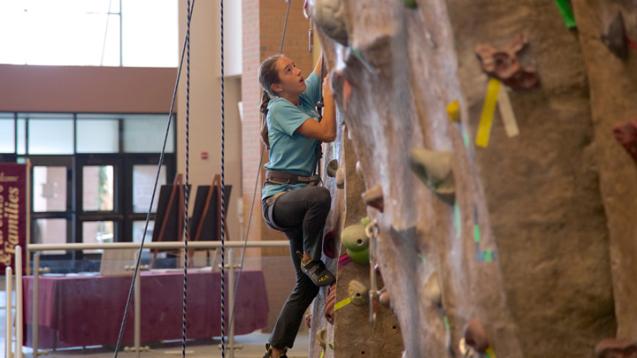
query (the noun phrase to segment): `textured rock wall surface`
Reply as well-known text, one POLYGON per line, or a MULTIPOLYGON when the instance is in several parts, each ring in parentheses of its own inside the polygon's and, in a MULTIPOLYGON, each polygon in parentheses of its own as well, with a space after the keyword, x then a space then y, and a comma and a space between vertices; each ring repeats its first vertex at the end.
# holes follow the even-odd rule
MULTIPOLYGON (((323 32, 322 41, 335 75, 334 84, 337 101, 349 134, 333 147, 345 161, 346 183, 353 183, 355 161, 360 161, 363 183, 332 190, 339 202, 331 220, 345 226, 360 219, 360 192, 380 184, 384 195, 384 212, 369 208, 366 213, 380 224, 377 257, 399 324, 407 357, 459 357, 459 343, 469 320, 476 319, 484 326, 490 349, 500 357, 591 357, 596 343, 607 336, 637 340, 637 288, 634 283, 637 272, 637 175, 631 159, 612 138, 612 126, 637 113, 636 53, 630 49, 627 60, 620 60, 605 47, 601 36, 619 11, 623 12, 629 37, 636 37, 637 4, 633 1, 572 0, 578 29, 567 29, 554 0, 507 0, 357 1, 317 0, 309 2, 312 16, 323 32), (509 98, 520 135, 506 131, 501 110, 495 109, 488 146, 476 146, 476 135, 481 126, 489 80, 476 55, 476 46, 485 43, 504 50, 522 33, 528 44, 518 52, 522 68, 539 77, 539 87, 521 90, 505 79, 498 99, 509 98), (445 193, 429 181, 428 187, 411 169, 413 148, 432 150, 437 160, 450 151, 455 194, 445 193), (458 100, 460 122, 449 121, 446 106, 458 100), (442 303, 432 292, 440 289, 442 303)), ((334 328, 328 331, 335 357, 361 356, 359 342, 373 342, 381 332, 365 332, 362 339, 354 340, 356 322, 339 323, 338 312, 334 328)), ((340 276, 336 296, 342 298, 346 288, 340 276)))

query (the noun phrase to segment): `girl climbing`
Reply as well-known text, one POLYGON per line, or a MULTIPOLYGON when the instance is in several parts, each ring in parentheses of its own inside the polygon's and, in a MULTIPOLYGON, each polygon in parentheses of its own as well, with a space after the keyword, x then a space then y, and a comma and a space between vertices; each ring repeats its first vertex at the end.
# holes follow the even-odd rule
POLYGON ((269 150, 269 160, 266 166, 266 180, 262 190, 262 205, 265 222, 271 227, 284 233, 289 240, 292 259, 296 272, 296 285, 282 308, 266 349, 265 358, 285 357, 286 349, 292 347, 305 311, 319 291, 319 287, 331 284, 336 280, 321 260, 323 231, 325 223, 331 204, 331 198, 328 190, 320 185, 320 176, 313 175, 318 162, 321 142, 332 142, 336 136, 334 105, 329 80, 322 83, 321 73, 322 59, 318 61, 313 72, 304 80, 301 71, 291 59, 282 54, 271 56, 261 63, 259 74, 260 83, 266 93, 261 108, 265 121, 262 130, 262 138, 269 150), (321 99, 321 85, 325 96, 324 115, 321 120, 315 107, 321 99))

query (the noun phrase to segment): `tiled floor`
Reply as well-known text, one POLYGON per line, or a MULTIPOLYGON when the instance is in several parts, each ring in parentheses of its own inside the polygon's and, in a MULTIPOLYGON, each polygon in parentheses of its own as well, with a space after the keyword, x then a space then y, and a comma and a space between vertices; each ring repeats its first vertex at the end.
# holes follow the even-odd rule
MULTIPOLYGON (((262 357, 264 352, 264 344, 268 338, 268 334, 262 333, 255 333, 248 335, 236 336, 236 344, 243 348, 235 351, 235 358, 251 358, 262 357)), ((144 357, 142 358, 161 357, 181 357, 181 346, 179 342, 167 344, 154 346, 148 351, 139 353, 139 355, 135 352, 123 352, 119 353, 118 357, 125 358, 144 357)), ((40 354, 39 356, 50 358, 60 358, 83 357, 100 358, 113 357, 113 351, 97 347, 96 348, 76 349, 59 350, 54 352, 49 352, 45 355, 40 354)), ((220 342, 218 339, 213 342, 189 342, 187 348, 187 356, 194 358, 210 358, 221 357, 219 346, 220 342)), ((309 341, 307 333, 300 333, 296 340, 295 347, 288 353, 288 357, 293 358, 298 358, 307 357, 308 347, 309 341)), ((5 295, 3 289, 0 293, 0 357, 4 356, 5 348, 5 324, 6 320, 5 295)), ((33 355, 30 349, 25 348, 24 358, 31 358, 33 355)), ((230 357, 227 352, 226 357, 230 357)))
MULTIPOLYGON (((251 358, 262 357, 264 352, 264 343, 267 339, 267 334, 258 333, 254 333, 249 335, 239 336, 236 339, 236 344, 242 348, 235 351, 235 358, 251 358)), ((101 348, 87 348, 85 349, 74 349, 60 350, 53 352, 47 352, 44 356, 42 353, 38 356, 49 358, 66 358, 83 357, 100 358, 113 357, 113 351, 101 348)), ((149 351, 141 352, 139 355, 135 352, 128 352, 124 351, 119 353, 118 357, 125 358, 144 357, 142 358, 159 357, 181 357, 181 344, 180 346, 180 342, 151 347, 149 351)), ((221 357, 219 346, 220 342, 217 339, 214 343, 198 342, 189 342, 186 353, 187 357, 198 358, 210 358, 221 357)), ((288 357, 293 358, 298 358, 307 357, 308 345, 308 335, 300 335, 297 339, 294 349, 288 352, 288 357)), ((29 349, 25 349, 24 357, 30 358, 34 356, 29 349)), ((2 343, 2 352, 4 352, 4 345, 2 343)), ((4 335, 3 334, 2 339, 4 344, 4 335)), ((229 357, 228 352, 225 357, 229 357)))
MULTIPOLYGON (((235 358, 251 358, 262 357, 264 352, 264 343, 267 338, 267 334, 254 333, 253 334, 237 337, 237 342, 242 348, 235 351, 235 358)), ((134 352, 120 352, 118 357, 125 358, 144 357, 142 358, 159 357, 164 357, 168 358, 181 356, 181 346, 179 342, 174 344, 151 347, 150 351, 142 352, 139 355, 134 352)), ((66 358, 83 357, 100 358, 113 357, 113 352, 105 349, 93 348, 95 349, 84 349, 62 350, 54 352, 49 352, 45 355, 39 355, 48 358, 66 358)), ((190 343, 187 347, 187 357, 198 358, 209 358, 222 357, 218 345, 220 341, 215 341, 213 345, 200 342, 196 342, 190 343)), ((308 345, 308 339, 307 335, 298 336, 294 349, 287 353, 289 358, 298 358, 307 357, 308 345)), ((29 358, 34 356, 29 352, 23 356, 29 358)), ((226 357, 230 357, 227 352, 226 357)))

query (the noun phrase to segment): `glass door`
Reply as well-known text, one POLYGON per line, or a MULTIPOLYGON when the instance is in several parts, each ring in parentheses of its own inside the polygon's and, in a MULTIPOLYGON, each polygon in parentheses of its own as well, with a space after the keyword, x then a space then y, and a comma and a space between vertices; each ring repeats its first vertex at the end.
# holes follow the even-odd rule
MULTIPOLYGON (((75 208, 72 198, 73 188, 73 181, 72 158, 68 156, 32 156, 30 160, 31 164, 31 206, 32 210, 31 233, 31 243, 54 244, 61 244, 70 242, 72 237, 75 208)), ((63 255, 69 256, 63 251, 47 252, 47 256, 52 255, 61 259, 63 255)))
MULTIPOLYGON (((76 242, 89 243, 110 243, 120 241, 122 237, 123 221, 121 198, 124 178, 121 167, 121 160, 118 155, 101 154, 89 155, 75 155, 75 168, 78 178, 76 188, 75 204, 78 209, 75 229, 76 233, 76 242)), ((98 253, 102 250, 84 250, 84 253, 98 253)))
MULTIPOLYGON (((127 191, 124 217, 126 222, 125 227, 125 231, 127 234, 128 241, 141 242, 143 236, 146 218, 150 205, 157 173, 157 164, 159 159, 159 155, 147 154, 129 154, 124 157, 124 162, 126 182, 126 191, 127 191)), ((167 154, 164 158, 164 162, 160 170, 158 179, 157 188, 151 209, 150 219, 145 241, 149 243, 152 239, 155 215, 159 198, 159 191, 162 185, 172 183, 175 171, 175 163, 174 154, 167 154)))

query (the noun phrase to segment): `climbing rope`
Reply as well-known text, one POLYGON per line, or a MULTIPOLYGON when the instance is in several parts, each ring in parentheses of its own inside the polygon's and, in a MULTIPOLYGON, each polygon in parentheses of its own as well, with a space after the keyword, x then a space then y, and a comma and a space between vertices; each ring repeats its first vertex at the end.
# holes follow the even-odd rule
MULTIPOLYGON (((238 292, 239 283, 240 283, 241 274, 244 264, 248 238, 252 221, 259 181, 261 173, 261 168, 263 164, 265 150, 262 148, 259 162, 255 178, 252 197, 248 219, 247 226, 242 239, 243 244, 241 250, 241 257, 235 283, 234 292, 238 292)), ((279 47, 278 53, 282 53, 284 48, 286 34, 290 9, 292 0, 286 0, 287 5, 279 47)), ((232 302, 232 306, 230 309, 230 318, 229 321, 231 326, 233 321, 234 323, 236 301, 232 302)))
MULTIPOLYGON (((188 276, 189 256, 188 247, 190 230, 188 210, 189 206, 189 193, 190 183, 189 179, 190 135, 190 71, 191 27, 191 17, 187 15, 186 26, 186 36, 188 40, 186 47, 186 94, 185 117, 185 177, 184 200, 184 248, 183 252, 184 258, 183 283, 182 300, 182 357, 185 357, 186 353, 187 327, 187 310, 188 276)), ((191 7, 191 0, 187 0, 187 4, 188 14, 191 7)))
MULTIPOLYGON (((141 261, 141 255, 145 242, 162 165, 164 160, 166 146, 175 107, 177 93, 185 56, 187 58, 186 71, 186 135, 186 184, 184 200, 185 207, 188 208, 189 196, 189 127, 190 93, 190 38, 191 20, 196 0, 187 0, 187 28, 180 56, 180 60, 172 95, 168 121, 166 128, 155 177, 154 187, 146 217, 144 229, 138 252, 133 276, 124 310, 114 354, 114 358, 118 357, 124 330, 127 320, 127 314, 134 290, 135 282, 134 278, 138 275, 141 261)), ((225 357, 225 219, 225 118, 224 47, 223 33, 224 31, 223 0, 220 0, 221 62, 221 197, 221 326, 221 339, 222 357, 225 357)), ((185 357, 187 333, 187 289, 189 221, 186 208, 184 218, 185 233, 184 248, 184 278, 182 308, 182 357, 185 357)), ((244 233, 240 264, 235 285, 235 293, 239 286, 247 246, 247 241, 253 216, 255 202, 265 151, 261 150, 260 160, 257 171, 248 221, 247 229, 244 233)), ((279 49, 279 53, 282 53, 284 47, 290 9, 292 0, 287 0, 287 5, 279 49)), ((234 301, 230 311, 230 322, 234 321, 236 305, 234 301)))
MULTIPOLYGON (((123 314, 116 343, 113 357, 117 358, 120 350, 127 319, 127 315, 132 298, 135 286, 135 279, 139 273, 142 253, 144 246, 156 193, 156 189, 158 184, 161 170, 164 160, 167 142, 169 135, 174 113, 177 95, 187 45, 189 44, 189 34, 185 34, 183 45, 180 54, 180 59, 175 82, 173 88, 167 122, 160 156, 156 168, 154 184, 148 209, 146 216, 142 239, 137 253, 136 262, 126 302, 124 307, 123 314)), ((187 18, 189 22, 193 13, 196 0, 193 0, 187 12, 187 18)))
POLYGON ((220 192, 221 202, 220 234, 221 246, 221 284, 220 282, 221 292, 220 302, 221 308, 221 352, 222 358, 225 358, 225 312, 225 248, 225 196, 224 192, 225 186, 225 104, 224 98, 225 96, 224 85, 224 9, 223 4, 224 0, 220 0, 220 47, 221 89, 221 188, 220 192))

